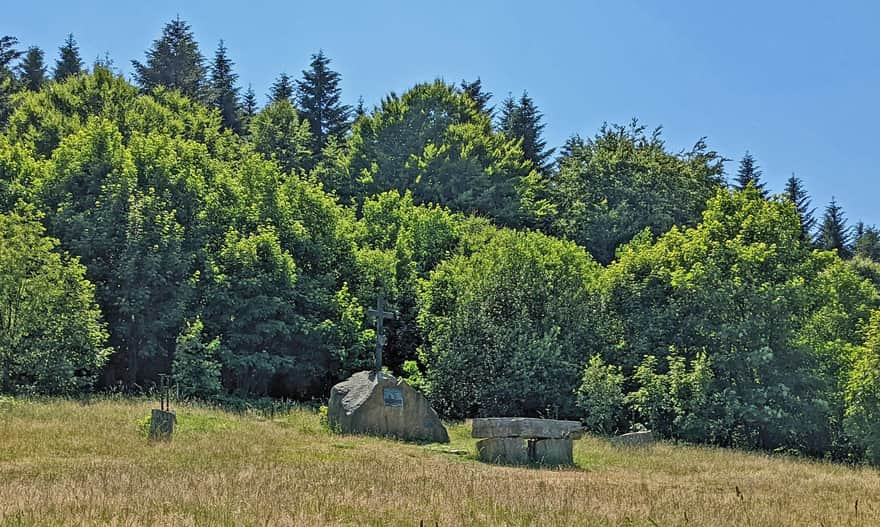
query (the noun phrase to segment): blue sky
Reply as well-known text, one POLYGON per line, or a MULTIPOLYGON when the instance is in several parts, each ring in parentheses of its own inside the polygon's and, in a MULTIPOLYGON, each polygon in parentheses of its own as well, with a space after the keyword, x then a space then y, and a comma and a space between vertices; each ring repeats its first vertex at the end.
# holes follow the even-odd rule
POLYGON ((757 158, 771 191, 780 191, 792 171, 804 180, 820 213, 833 194, 851 219, 880 224, 880 212, 874 204, 880 190, 877 125, 880 121, 880 3, 865 1, 818 2, 775 1, 702 2, 692 1, 472 1, 231 2, 224 0, 197 2, 123 2, 117 1, 9 2, 1 9, 0 34, 17 35, 23 46, 40 45, 53 61, 66 33, 73 32, 88 63, 106 52, 127 75, 131 58, 140 60, 165 23, 178 14, 191 24, 205 56, 211 56, 219 38, 224 39, 244 85, 250 83, 262 98, 279 71, 297 75, 308 65, 310 54, 322 48, 343 76, 344 98, 353 105, 360 95, 370 107, 390 91, 403 92, 415 83, 440 77, 451 82, 480 77, 497 102, 510 91, 516 96, 527 89, 545 115, 547 143, 557 146, 573 133, 591 136, 603 122, 627 122, 634 117, 650 128, 662 124, 667 142, 675 150, 686 148, 705 135, 711 148, 736 161, 727 164, 729 174, 747 149, 757 158))

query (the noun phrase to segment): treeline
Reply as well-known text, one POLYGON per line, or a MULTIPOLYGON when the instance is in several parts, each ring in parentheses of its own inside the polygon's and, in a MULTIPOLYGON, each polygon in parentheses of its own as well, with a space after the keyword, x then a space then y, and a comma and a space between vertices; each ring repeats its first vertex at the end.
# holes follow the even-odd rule
POLYGON ((70 36, 49 81, 39 49, 20 54, 12 37, 0 39, 0 377, 3 393, 71 394, 94 389, 143 390, 170 373, 186 396, 203 398, 264 397, 323 398, 333 383, 372 364, 373 331, 364 311, 382 295, 399 315, 389 323, 386 367, 424 390, 445 416, 524 415, 578 418, 599 433, 617 433, 642 424, 665 436, 700 442, 880 461, 880 243, 876 229, 859 224, 852 232, 835 201, 818 222, 801 181, 792 175, 783 194, 769 195, 756 161, 746 154, 731 185, 726 183, 722 157, 701 140, 685 152, 670 152, 659 133, 637 124, 605 126, 589 139, 573 137, 556 154, 542 138, 542 115, 526 93, 495 108, 479 81, 450 85, 437 80, 385 98, 373 109, 341 104, 340 76, 320 52, 298 80, 283 73, 272 86, 268 104, 259 109, 252 89, 240 97, 237 77, 222 41, 210 63, 204 59, 188 25, 179 19, 169 23, 141 62, 134 62, 134 85, 113 72, 106 58, 86 71, 70 36))

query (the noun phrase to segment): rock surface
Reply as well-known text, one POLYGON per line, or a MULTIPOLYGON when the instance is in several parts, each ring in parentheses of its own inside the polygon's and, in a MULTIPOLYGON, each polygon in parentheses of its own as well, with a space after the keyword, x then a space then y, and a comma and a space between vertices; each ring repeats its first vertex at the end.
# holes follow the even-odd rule
POLYGON ((356 373, 346 380, 333 386, 328 405, 328 421, 331 427, 341 432, 395 437, 406 440, 440 442, 449 442, 448 434, 437 414, 423 395, 401 380, 386 374, 380 374, 378 380, 376 372, 362 371, 356 373))
POLYGON ((504 417, 502 418, 478 418, 473 420, 472 427, 472 437, 479 438, 516 437, 539 439, 580 439, 583 434, 583 429, 580 423, 576 421, 570 421, 532 418, 504 417))
POLYGON ((653 434, 649 429, 645 431, 642 431, 629 433, 618 436, 611 439, 612 444, 616 446, 646 446, 655 442, 653 434))
POLYGON ((530 460, 526 441, 521 438, 489 438, 478 441, 476 445, 478 456, 481 461, 492 463, 521 464, 528 464, 530 460))
POLYGON ((532 448, 532 461, 539 464, 548 466, 561 465, 573 465, 573 441, 570 439, 541 439, 533 441, 532 448))

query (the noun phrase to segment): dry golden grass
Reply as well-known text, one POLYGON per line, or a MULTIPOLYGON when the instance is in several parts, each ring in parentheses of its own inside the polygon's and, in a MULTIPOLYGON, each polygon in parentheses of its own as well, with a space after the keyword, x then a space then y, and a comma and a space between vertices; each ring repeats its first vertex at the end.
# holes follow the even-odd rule
POLYGON ((140 401, 100 401, 87 405, 67 401, 27 402, 0 400, 0 525, 305 525, 312 526, 369 525, 451 526, 460 525, 769 525, 880 525, 880 471, 722 450, 661 444, 645 450, 621 450, 593 437, 575 443, 576 469, 550 470, 495 466, 443 452, 450 449, 474 450, 467 425, 452 426, 453 444, 420 446, 372 438, 330 435, 321 428, 317 415, 304 409, 273 420, 188 407, 178 407, 179 427, 172 443, 148 443, 135 422, 148 414, 151 404, 140 401))

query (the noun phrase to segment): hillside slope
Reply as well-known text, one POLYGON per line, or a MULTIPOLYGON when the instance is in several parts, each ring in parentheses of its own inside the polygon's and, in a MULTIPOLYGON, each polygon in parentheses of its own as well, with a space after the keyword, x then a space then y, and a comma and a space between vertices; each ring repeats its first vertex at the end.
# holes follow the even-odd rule
POLYGON ((304 409, 273 419, 179 406, 179 428, 171 444, 150 444, 136 423, 150 412, 151 402, 101 400, 87 405, 68 401, 32 402, 0 398, 0 525, 400 525, 689 525, 880 525, 880 471, 716 449, 663 444, 641 451, 618 450, 597 437, 575 442, 576 469, 544 470, 487 465, 449 450, 474 450, 467 425, 452 426, 453 445, 413 445, 387 440, 329 435, 315 413, 304 409))

